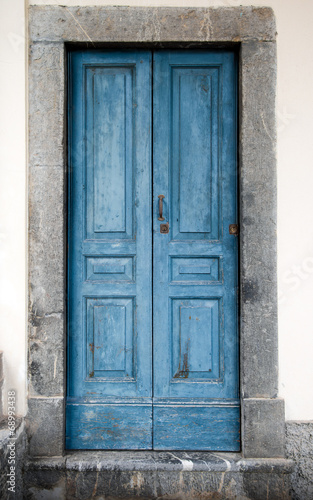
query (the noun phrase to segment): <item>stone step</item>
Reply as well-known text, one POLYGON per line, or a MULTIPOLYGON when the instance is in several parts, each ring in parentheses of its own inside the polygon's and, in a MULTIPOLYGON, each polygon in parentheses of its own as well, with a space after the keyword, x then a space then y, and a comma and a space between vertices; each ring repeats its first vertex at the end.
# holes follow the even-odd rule
POLYGON ((63 457, 33 459, 27 463, 24 472, 24 486, 25 498, 34 499, 44 498, 45 492, 49 491, 49 498, 67 499, 130 499, 213 500, 240 500, 283 500, 290 499, 289 475, 292 469, 292 461, 284 459, 245 459, 239 454, 198 452, 170 452, 116 451, 85 451, 69 453, 63 457))

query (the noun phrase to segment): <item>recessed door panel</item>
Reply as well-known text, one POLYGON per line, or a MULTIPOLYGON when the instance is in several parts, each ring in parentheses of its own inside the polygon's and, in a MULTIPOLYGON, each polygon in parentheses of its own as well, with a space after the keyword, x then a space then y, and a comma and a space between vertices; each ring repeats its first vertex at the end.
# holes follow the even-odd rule
POLYGON ((86 348, 87 356, 87 371, 86 376, 90 379, 122 379, 126 381, 134 378, 136 345, 134 335, 134 314, 135 304, 134 299, 112 298, 87 298, 86 302, 87 312, 86 332, 87 344, 86 348))
POLYGON ((131 238, 133 230, 133 158, 132 154, 133 146, 133 108, 135 104, 134 99, 134 67, 111 65, 85 65, 86 100, 85 106, 86 122, 86 157, 85 168, 86 184, 85 189, 88 194, 86 198, 86 237, 99 239, 118 238, 131 238))
POLYGON ((135 278, 135 256, 127 257, 120 257, 108 256, 106 257, 86 257, 85 264, 86 273, 85 275, 86 281, 94 281, 117 282, 122 282, 126 281, 130 282, 134 282, 135 278))
POLYGON ((220 257, 197 257, 195 258, 183 256, 179 256, 175 257, 170 257, 170 265, 171 283, 184 282, 187 284, 192 282, 196 284, 203 283, 219 283, 222 279, 222 263, 220 257))
POLYGON ((220 334, 219 330, 221 321, 220 314, 221 306, 218 299, 211 299, 207 300, 199 299, 187 300, 175 299, 171 299, 172 305, 171 317, 172 339, 172 369, 173 377, 172 382, 181 381, 185 383, 192 381, 198 380, 202 382, 206 380, 218 379, 220 375, 220 348, 219 344, 220 334))
POLYGON ((218 134, 219 124, 219 101, 220 97, 219 78, 220 68, 212 66, 196 66, 174 65, 169 68, 169 79, 171 105, 170 126, 172 138, 171 145, 171 166, 170 179, 171 201, 170 199, 172 229, 171 233, 173 239, 218 239, 219 221, 219 180, 218 176, 219 146, 218 134))

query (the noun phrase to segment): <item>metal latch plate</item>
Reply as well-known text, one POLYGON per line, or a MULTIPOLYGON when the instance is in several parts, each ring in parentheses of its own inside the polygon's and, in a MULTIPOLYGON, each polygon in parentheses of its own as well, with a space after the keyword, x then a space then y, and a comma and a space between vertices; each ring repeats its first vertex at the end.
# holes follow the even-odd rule
POLYGON ((237 224, 230 224, 229 227, 229 234, 237 236, 239 233, 239 225, 237 224))
POLYGON ((169 223, 165 223, 167 224, 160 224, 160 233, 164 234, 168 234, 169 232, 169 223))

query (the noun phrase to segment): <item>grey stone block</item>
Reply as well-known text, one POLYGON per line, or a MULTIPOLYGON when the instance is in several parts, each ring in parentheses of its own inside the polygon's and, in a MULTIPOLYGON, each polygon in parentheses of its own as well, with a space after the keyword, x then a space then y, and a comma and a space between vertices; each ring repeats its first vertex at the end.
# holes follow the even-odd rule
POLYGON ((210 25, 212 29, 211 36, 212 40, 221 41, 225 41, 242 42, 250 40, 267 41, 274 41, 276 37, 276 26, 274 13, 272 9, 268 7, 243 7, 238 8, 215 8, 209 9, 210 25))
POLYGON ((28 439, 29 439, 29 456, 57 456, 63 454, 64 446, 64 403, 63 398, 29 398, 28 403, 28 413, 26 418, 28 439))
POLYGON ((300 500, 313 498, 313 421, 286 421, 286 456, 294 461, 295 466, 291 478, 291 484, 292 498, 295 500, 300 500))
POLYGON ((274 500, 291 500, 289 476, 282 474, 277 474, 273 472, 269 474, 265 474, 254 472, 243 476, 243 490, 246 498, 256 500, 263 500, 267 499, 274 500))
POLYGON ((28 393, 32 396, 40 395, 49 396, 61 395, 64 391, 64 306, 65 241, 63 237, 64 227, 64 173, 62 168, 56 167, 31 167, 29 183, 30 202, 29 211, 29 313, 29 367, 28 371, 30 384, 28 393))
POLYGON ((130 42, 135 41, 224 41, 261 40, 265 41, 274 40, 276 35, 275 20, 272 9, 268 8, 245 7, 235 8, 188 8, 180 7, 176 8, 164 7, 151 8, 139 7, 88 7, 30 6, 29 12, 30 26, 30 40, 35 41, 87 41, 91 42, 118 41, 130 42))
POLYGON ((64 84, 64 45, 62 43, 55 45, 35 44, 29 47, 29 76, 28 80, 29 90, 29 161, 30 165, 63 166, 64 162, 64 84))
POLYGON ((102 471, 106 470, 133 471, 157 470, 158 471, 183 471, 187 463, 193 471, 202 471, 219 472, 249 470, 249 460, 242 467, 241 460, 241 455, 236 453, 228 453, 192 452, 176 451, 173 453, 166 451, 161 452, 155 451, 103 451, 77 451, 66 456, 66 469, 74 471, 102 471))
POLYGON ((65 264, 64 215, 64 173, 61 168, 31 167, 29 177, 29 282, 30 292, 29 296, 31 317, 33 322, 47 314, 56 313, 63 313, 64 309, 65 264))
POLYGON ((41 317, 35 316, 31 318, 30 331, 30 335, 28 351, 28 359, 29 369, 28 373, 29 385, 29 392, 30 396, 36 396, 40 395, 47 396, 62 396, 64 393, 64 369, 65 347, 62 333, 64 329, 64 319, 62 314, 55 313, 41 317))
POLYGON ((242 62, 240 78, 242 89, 240 108, 240 165, 241 173, 240 202, 242 218, 241 223, 241 340, 241 374, 242 394, 244 398, 272 398, 277 396, 278 390, 277 300, 276 247, 276 189, 275 110, 276 74, 276 44, 252 42, 242 44, 241 58, 242 62))
POLYGON ((260 500, 265 498, 276 500, 289 500, 289 483, 290 463, 286 460, 240 460, 240 454, 215 454, 199 452, 177 452, 173 455, 169 452, 86 452, 71 453, 62 459, 48 459, 34 460, 26 465, 25 472, 26 477, 25 498, 41 498, 39 493, 49 491, 52 496, 57 490, 61 498, 72 499, 107 498, 111 500, 124 498, 161 499, 170 498, 180 500, 212 499, 223 500, 237 499, 248 500, 260 500), (67 479, 65 485, 61 478, 67 479))
POLYGON ((284 457, 285 453, 285 434, 284 411, 284 401, 281 399, 243 399, 242 404, 243 436, 242 435, 243 452, 244 456, 250 458, 284 457))

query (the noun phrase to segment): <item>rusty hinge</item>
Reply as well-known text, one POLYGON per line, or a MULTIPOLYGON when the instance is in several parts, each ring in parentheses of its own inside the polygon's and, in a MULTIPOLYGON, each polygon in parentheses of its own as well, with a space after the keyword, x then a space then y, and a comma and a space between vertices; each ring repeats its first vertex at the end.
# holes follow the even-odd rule
POLYGON ((237 236, 239 233, 239 225, 237 224, 230 224, 229 227, 229 234, 237 236))

